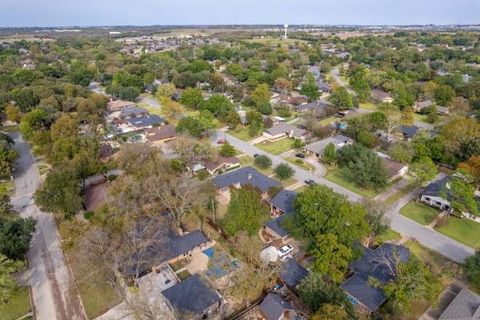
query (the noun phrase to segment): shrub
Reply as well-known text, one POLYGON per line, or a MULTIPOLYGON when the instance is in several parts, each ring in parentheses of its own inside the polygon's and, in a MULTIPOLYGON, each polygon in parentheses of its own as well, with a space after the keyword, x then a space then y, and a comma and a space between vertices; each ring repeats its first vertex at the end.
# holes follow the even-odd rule
POLYGON ((270 167, 271 167, 272 163, 271 159, 268 156, 264 155, 260 155, 255 158, 254 162, 256 166, 262 169, 266 169, 270 167))
POLYGON ((89 220, 96 214, 92 211, 87 211, 85 212, 84 213, 84 218, 87 220, 89 220))
POLYGON ((277 165, 274 170, 275 174, 277 175, 280 180, 285 180, 290 178, 294 175, 295 171, 290 165, 283 163, 278 165, 277 165))

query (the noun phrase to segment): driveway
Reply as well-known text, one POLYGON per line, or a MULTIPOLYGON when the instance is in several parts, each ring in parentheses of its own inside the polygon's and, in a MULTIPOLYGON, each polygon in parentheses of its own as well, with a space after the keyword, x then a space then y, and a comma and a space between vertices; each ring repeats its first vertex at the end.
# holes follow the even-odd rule
POLYGON ((37 320, 66 320, 87 319, 83 306, 71 274, 64 257, 58 232, 53 216, 49 213, 42 212, 34 203, 33 195, 40 183, 38 169, 34 158, 31 153, 29 145, 24 141, 18 133, 12 133, 11 137, 15 140, 15 147, 19 152, 20 156, 16 163, 15 180, 16 189, 15 195, 12 199, 12 204, 22 217, 32 217, 37 220, 36 231, 33 236, 30 249, 27 255, 29 267, 25 274, 32 289, 32 297, 37 320))

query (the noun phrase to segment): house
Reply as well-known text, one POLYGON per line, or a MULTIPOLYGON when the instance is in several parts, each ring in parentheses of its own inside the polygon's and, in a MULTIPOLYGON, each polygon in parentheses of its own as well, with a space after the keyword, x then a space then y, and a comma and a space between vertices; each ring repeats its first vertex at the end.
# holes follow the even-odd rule
POLYGON ((449 114, 449 110, 448 107, 441 106, 437 106, 437 114, 440 115, 444 116, 449 114))
POLYGON ((119 100, 115 100, 111 99, 107 104, 107 110, 111 112, 118 111, 122 110, 123 108, 130 107, 135 107, 135 103, 127 101, 119 100))
POLYGON ((259 308, 260 313, 265 320, 279 320, 298 319, 302 319, 297 311, 296 311, 294 306, 290 303, 286 301, 279 295, 275 293, 268 293, 264 300, 260 303, 259 308))
POLYGON ((405 263, 409 258, 410 252, 406 247, 385 243, 376 249, 364 248, 363 256, 359 259, 350 264, 349 268, 352 274, 347 280, 342 283, 340 287, 347 295, 350 301, 359 312, 368 313, 374 312, 388 299, 382 288, 370 284, 371 278, 376 279, 380 284, 385 284, 395 278, 396 267, 397 263, 405 263))
POLYGON ((390 94, 386 92, 379 89, 373 89, 371 94, 372 98, 375 102, 382 103, 386 102, 387 103, 392 103, 394 100, 390 94))
POLYGON ((240 166, 240 160, 236 157, 224 157, 220 156, 214 161, 209 161, 205 162, 203 166, 207 172, 211 175, 213 175, 217 173, 227 171, 240 166))
POLYGON ((130 263, 120 271, 127 277, 140 277, 148 273, 152 270, 161 269, 166 263, 170 264, 186 258, 197 252, 202 251, 213 246, 215 242, 205 236, 203 232, 199 230, 195 230, 191 232, 179 235, 167 230, 160 230, 151 238, 151 244, 131 257, 127 257, 130 263))
POLYGON ((265 130, 262 135, 268 139, 273 140, 280 139, 286 137, 294 138, 298 139, 305 140, 309 133, 308 131, 298 128, 290 124, 286 123, 279 123, 270 128, 265 130))
POLYGON ((476 320, 480 319, 480 295, 473 292, 467 288, 463 288, 450 303, 443 312, 438 319, 441 320, 476 320))
POLYGON ((420 201, 430 206, 437 208, 441 210, 446 210, 450 209, 450 203, 448 199, 448 176, 446 178, 433 182, 426 186, 422 191, 420 195, 420 201))
POLYGON ((303 113, 311 110, 312 111, 316 111, 325 112, 329 107, 333 107, 334 106, 327 101, 322 99, 317 100, 312 102, 299 105, 296 108, 297 112, 303 113))
POLYGON ((148 115, 148 111, 142 108, 139 108, 135 106, 127 106, 120 111, 119 118, 122 119, 130 119, 138 117, 143 117, 148 115))
POLYGON ((172 140, 176 138, 176 130, 174 126, 172 125, 164 125, 162 126, 150 128, 145 129, 146 140, 152 144, 154 145, 158 145, 172 140))
POLYGON ((353 140, 351 138, 341 135, 337 135, 335 136, 329 137, 309 144, 304 147, 304 151, 308 154, 320 158, 323 156, 324 149, 328 144, 333 143, 337 150, 341 148, 346 145, 353 144, 353 140))
POLYGON ((230 197, 230 187, 240 188, 244 185, 251 185, 256 188, 258 188, 264 197, 268 197, 268 191, 273 188, 281 188, 282 186, 280 182, 276 180, 270 178, 262 174, 255 169, 251 167, 243 167, 236 170, 228 172, 218 176, 214 177, 213 182, 219 193, 229 199, 230 197))
POLYGON ((388 158, 381 158, 382 160, 383 165, 387 172, 387 176, 389 181, 392 181, 404 175, 408 172, 408 166, 402 163, 392 160, 388 158))
POLYGON ((300 283, 303 280, 308 276, 309 272, 307 269, 300 264, 294 259, 290 259, 283 263, 280 269, 279 275, 281 280, 283 284, 290 288, 296 288, 300 283))
POLYGON ((319 76, 316 81, 318 87, 321 92, 326 93, 330 93, 331 91, 331 86, 329 84, 325 83, 322 77, 320 76, 319 76))
POLYGON ((171 287, 166 289, 161 293, 166 299, 176 315, 178 319, 191 319, 195 320, 200 319, 206 319, 218 311, 222 305, 222 298, 220 294, 208 284, 206 280, 202 279, 199 273, 191 276, 171 287))
POLYGON ((423 101, 418 101, 414 104, 413 109, 416 112, 420 112, 425 109, 435 104, 433 102, 432 100, 425 100, 423 101))
POLYGON ((410 126, 403 125, 399 127, 399 131, 403 138, 403 139, 408 141, 412 139, 418 134, 419 130, 419 128, 418 127, 414 125, 410 126))
POLYGON ((271 215, 274 217, 285 214, 292 214, 295 210, 294 205, 297 194, 296 192, 289 190, 282 190, 270 200, 271 211, 271 215))
POLYGON ((128 124, 132 127, 133 131, 139 131, 156 126, 163 124, 165 122, 164 118, 161 117, 157 115, 148 115, 144 116, 130 119, 127 120, 128 124))
POLYGON ((380 140, 391 143, 395 141, 396 140, 394 135, 393 134, 389 134, 383 130, 378 130, 374 133, 380 140))

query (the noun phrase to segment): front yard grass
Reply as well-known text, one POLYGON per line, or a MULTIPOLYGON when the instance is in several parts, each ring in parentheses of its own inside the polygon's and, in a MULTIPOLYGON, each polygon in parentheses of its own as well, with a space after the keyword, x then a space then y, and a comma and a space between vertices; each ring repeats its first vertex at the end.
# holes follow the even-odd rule
POLYGON ((276 155, 278 155, 290 150, 293 148, 293 140, 289 138, 285 138, 275 141, 267 141, 269 140, 256 144, 255 146, 269 153, 276 155))
POLYGON ((311 172, 315 170, 315 167, 311 164, 306 161, 296 157, 285 157, 284 159, 301 168, 311 172))
POLYGON ((387 198, 385 202, 385 205, 389 206, 392 205, 407 194, 415 189, 415 185, 412 183, 411 183, 404 188, 398 191, 387 198))
POLYGON ((233 130, 229 130, 228 133, 235 137, 244 141, 249 141, 255 138, 250 136, 249 129, 248 127, 241 127, 233 130))
POLYGON ((401 239, 401 235, 397 232, 390 228, 387 228, 384 232, 380 234, 375 238, 376 242, 383 243, 388 241, 391 242, 397 242, 401 239))
POLYGON ((10 302, 6 304, 0 304, 0 320, 15 320, 23 316, 31 311, 30 298, 29 291, 27 287, 20 287, 15 290, 10 302))
POLYGON ((423 225, 427 225, 431 223, 439 213, 437 209, 430 207, 422 203, 417 202, 413 200, 400 209, 400 214, 401 214, 423 225))
POLYGON ((298 181, 293 178, 289 178, 285 180, 280 180, 276 175, 272 177, 272 178, 281 182, 283 187, 286 188, 289 186, 294 184, 297 183, 297 182, 298 181))
POLYGON ((356 182, 352 180, 348 173, 346 168, 337 167, 337 168, 328 170, 325 176, 326 179, 341 186, 362 196, 369 198, 371 198, 378 194, 377 191, 364 188, 360 187, 356 182))
POLYGON ((359 103, 359 107, 363 109, 365 109, 375 111, 377 110, 377 106, 373 103, 369 102, 361 102, 363 103, 359 103))
POLYGON ((274 174, 273 168, 270 167, 265 169, 262 169, 256 166, 254 162, 254 158, 250 156, 246 155, 242 155, 244 156, 239 156, 240 164, 243 168, 245 166, 249 166, 253 167, 263 174, 267 176, 270 176, 274 174))
POLYGON ((480 249, 480 223, 475 222, 467 219, 461 219, 453 216, 449 216, 445 225, 444 225, 436 229, 441 233, 464 244, 473 248, 477 250, 480 249))

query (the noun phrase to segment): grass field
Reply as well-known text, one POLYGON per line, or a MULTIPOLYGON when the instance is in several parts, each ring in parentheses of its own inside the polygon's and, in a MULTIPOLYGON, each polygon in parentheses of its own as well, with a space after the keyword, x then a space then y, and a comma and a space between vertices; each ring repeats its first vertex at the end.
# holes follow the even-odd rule
POLYGON ((410 201, 410 202, 400 209, 400 214, 401 214, 423 225, 427 225, 431 223, 439 213, 437 209, 430 207, 422 203, 419 203, 414 201, 410 201))
POLYGON ((460 219, 452 216, 447 219, 447 223, 436 230, 447 236, 475 249, 480 250, 480 223, 465 219, 460 219))
POLYGON ((371 198, 378 194, 378 192, 374 190, 365 189, 357 185, 350 177, 347 172, 347 169, 343 168, 337 168, 333 170, 328 170, 325 176, 326 179, 339 185, 344 187, 349 190, 368 198, 371 198))
POLYGON ((29 291, 27 287, 20 287, 15 290, 15 292, 10 302, 6 304, 0 304, 0 320, 14 320, 19 318, 31 311, 30 298, 29 291))
POLYGON ((362 102, 364 103, 359 103, 359 107, 363 109, 365 109, 375 111, 377 110, 377 106, 373 103, 369 102, 362 102))
POLYGON ((286 188, 289 186, 294 184, 297 183, 297 182, 298 181, 293 178, 289 178, 285 180, 281 180, 280 178, 275 175, 272 178, 281 182, 283 187, 286 188))
POLYGON ((292 140, 288 138, 284 138, 273 142, 269 141, 265 141, 257 144, 255 146, 269 153, 276 155, 278 155, 290 150, 293 148, 293 140, 292 140))
POLYGON ((295 157, 285 157, 284 159, 301 168, 311 172, 312 171, 316 168, 311 164, 299 158, 295 157))
POLYGON ((401 235, 397 232, 389 228, 381 234, 377 236, 375 240, 380 243, 382 243, 388 241, 396 242, 400 240, 401 239, 401 235))
POLYGON ((240 139, 244 141, 249 141, 255 138, 250 136, 248 127, 244 128, 238 128, 234 130, 229 130, 228 133, 235 137, 240 139))

